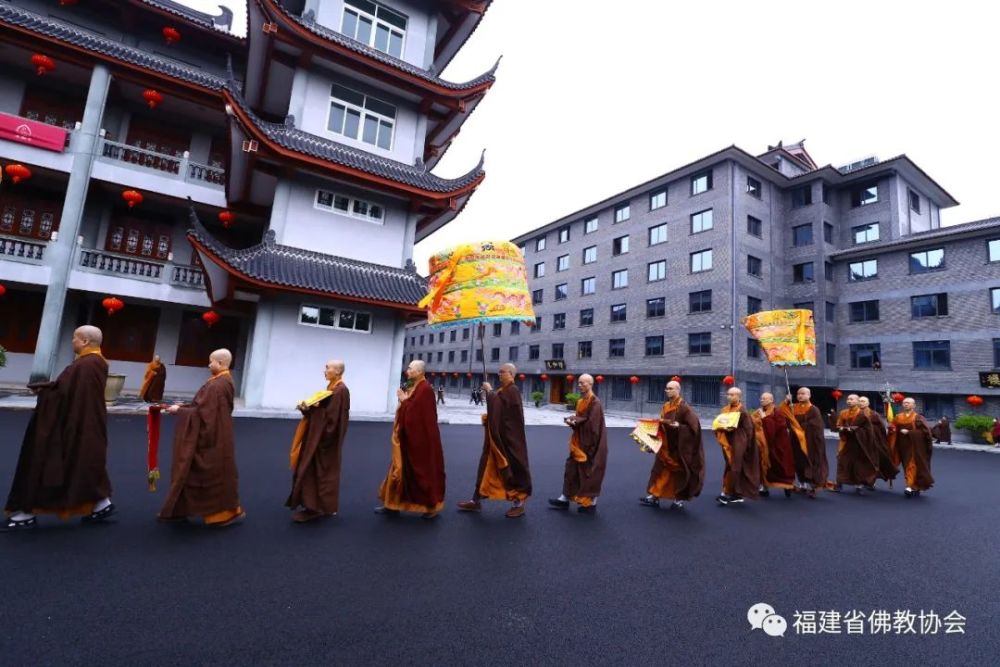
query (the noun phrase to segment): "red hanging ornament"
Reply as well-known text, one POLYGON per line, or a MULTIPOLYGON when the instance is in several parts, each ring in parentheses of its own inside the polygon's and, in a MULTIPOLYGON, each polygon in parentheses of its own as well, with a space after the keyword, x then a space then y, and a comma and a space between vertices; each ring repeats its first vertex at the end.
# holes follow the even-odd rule
POLYGON ((457 372, 453 372, 452 376, 453 378, 457 378, 461 375, 457 372))
POLYGON ((139 192, 135 190, 126 190, 122 192, 122 197, 127 203, 130 209, 137 205, 142 203, 144 199, 143 195, 139 192))
POLYGON ((232 224, 235 218, 235 214, 228 210, 222 210, 218 215, 219 221, 223 224, 224 228, 228 229, 232 224))
POLYGON ((143 93, 143 97, 147 103, 150 109, 155 109, 157 105, 163 101, 163 95, 154 89, 146 89, 143 93))
POLYGON ((167 44, 170 45, 177 43, 181 40, 181 33, 175 28, 171 26, 165 26, 162 30, 162 34, 167 44))
POLYGON ((731 386, 735 384, 735 378, 731 375, 727 375, 722 378, 722 383, 728 386, 731 386))
POLYGON ((540 375, 540 379, 544 382, 548 380, 549 378, 550 377, 546 374, 544 373, 540 375))
POLYGON ((61 6, 74 6, 78 4, 78 0, 59 0, 60 7, 61 6))
POLYGON ((605 379, 603 375, 598 375, 595 377, 595 381, 599 384, 604 383, 605 379))
POLYGON ((638 384, 640 381, 639 377, 633 375, 629 378, 629 382, 634 385, 638 384))
POLYGON ((575 376, 571 374, 567 374, 569 375, 566 375, 566 380, 571 383, 575 380, 575 376))
POLYGON ((473 376, 474 375, 470 372, 467 372, 466 375, 467 378, 472 378, 473 376))
POLYGON ((675 375, 671 377, 671 381, 676 382, 681 382, 682 378, 680 376, 676 375, 675 375))
POLYGON ((977 395, 971 395, 966 398, 966 401, 970 406, 975 407, 981 406, 984 402, 983 398, 977 395))
POLYGON ((526 375, 523 373, 522 373, 518 375, 519 380, 523 381, 526 379, 526 375))
POLYGON ((4 295, 6 292, 6 287, 2 284, 0 284, 0 297, 4 296, 4 295))
POLYGON ((31 63, 35 67, 37 76, 42 76, 49 72, 53 71, 56 67, 55 61, 47 55, 36 53, 31 56, 31 63))
POLYGON ((201 317, 210 328, 215 324, 221 319, 219 315, 215 312, 211 310, 203 313, 201 317))
POLYGON ((899 392, 896 392, 891 395, 892 400, 896 403, 900 403, 905 399, 905 395, 904 394, 899 392))
POLYGON ((831 392, 832 397, 836 400, 834 401, 839 401, 842 396, 843 396, 843 392, 838 389, 836 389, 831 392))
POLYGON ((5 173, 9 176, 14 184, 16 184, 23 180, 31 179, 32 174, 31 170, 27 167, 21 164, 9 164, 4 169, 5 173))
POLYGON ((124 307, 124 302, 120 299, 116 297, 106 297, 102 302, 102 306, 107 312, 109 316, 113 315, 124 307))

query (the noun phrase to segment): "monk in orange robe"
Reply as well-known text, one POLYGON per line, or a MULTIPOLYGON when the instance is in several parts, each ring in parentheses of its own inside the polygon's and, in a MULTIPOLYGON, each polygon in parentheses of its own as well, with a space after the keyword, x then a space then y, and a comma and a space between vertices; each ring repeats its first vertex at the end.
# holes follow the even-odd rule
POLYGON ((825 437, 825 427, 820 409, 811 403, 811 390, 807 387, 800 387, 796 394, 796 403, 792 407, 790 395, 779 407, 779 411, 787 418, 792 442, 793 457, 801 491, 811 498, 815 498, 816 491, 828 488, 827 476, 828 470, 825 437))
POLYGON ((869 398, 860 395, 858 402, 860 409, 868 417, 872 427, 873 440, 877 464, 877 477, 889 482, 890 488, 899 471, 898 464, 895 456, 892 452, 888 442, 886 427, 879 413, 871 408, 869 398))
POLYGON ((238 494, 238 474, 235 457, 232 413, 235 390, 229 369, 232 361, 230 350, 220 349, 210 354, 209 369, 212 375, 196 394, 191 404, 170 406, 164 412, 179 416, 173 443, 170 492, 157 518, 162 521, 187 521, 189 516, 201 516, 205 526, 221 528, 242 522, 246 516, 239 503, 238 494))
POLYGON ((477 475, 476 486, 471 500, 458 502, 459 511, 480 512, 482 507, 480 500, 484 498, 511 501, 512 505, 504 515, 508 518, 519 518, 525 514, 524 504, 532 490, 525 431, 522 398, 514 380, 517 370, 513 363, 502 364, 499 370, 500 388, 494 392, 491 384, 484 382, 482 387, 486 395, 487 414, 482 416, 484 428, 484 444, 477 475))
POLYGON ((392 435, 392 450, 390 467, 379 491, 379 497, 383 504, 374 510, 381 514, 397 514, 401 511, 420 512, 423 519, 435 519, 444 505, 445 483, 444 457, 438 425, 434 390, 425 378, 425 363, 414 359, 407 368, 406 373, 411 386, 408 390, 397 389, 398 405, 392 435))
POLYGON ((694 410, 681 398, 681 387, 679 382, 671 381, 666 384, 665 392, 667 400, 661 408, 657 437, 661 443, 660 448, 656 453, 647 488, 647 495, 639 500, 640 504, 651 507, 658 507, 662 498, 671 499, 671 509, 683 509, 685 503, 699 495, 703 486, 705 471, 704 454, 700 421, 694 410))
POLYGON ((933 442, 930 427, 924 418, 915 411, 915 399, 907 397, 903 400, 901 412, 895 416, 890 429, 889 439, 901 462, 906 480, 905 496, 909 498, 918 496, 924 491, 931 488, 935 482, 931 473, 931 460, 933 449, 933 442))
POLYGON ((142 385, 139 394, 141 400, 151 403, 156 403, 162 401, 165 387, 166 373, 165 365, 161 361, 159 355, 154 355, 153 360, 148 364, 146 368, 142 385))
POLYGON ((873 491, 878 468, 877 455, 875 449, 875 437, 869 417, 860 408, 858 395, 852 394, 847 397, 847 408, 839 414, 837 424, 840 440, 837 453, 837 469, 836 490, 840 491, 845 484, 855 486, 855 491, 859 493, 863 487, 873 491))
POLYGON ((607 436, 603 410, 600 400, 592 393, 593 379, 589 374, 582 374, 577 382, 581 396, 576 405, 575 414, 564 419, 564 423, 572 430, 569 446, 570 450, 564 469, 563 493, 557 498, 549 499, 550 507, 557 509, 568 509, 571 501, 578 504, 577 512, 591 514, 596 513, 596 499, 600 494, 607 461, 607 436))
POLYGON ((771 488, 783 489, 786 497, 790 496, 795 487, 795 470, 791 439, 789 438, 788 417, 775 407, 773 393, 763 392, 760 399, 760 408, 751 414, 758 446, 760 465, 760 495, 767 497, 771 488))
POLYGON ((715 499, 722 505, 738 504, 743 503, 745 498, 757 499, 759 495, 760 481, 760 471, 759 456, 752 419, 742 403, 742 391, 737 387, 731 387, 727 392, 728 405, 722 407, 721 414, 738 413, 738 421, 730 427, 715 430, 715 435, 723 452, 725 463, 722 486, 722 493, 715 499))
POLYGON ((110 499, 112 490, 106 467, 107 441, 105 393, 108 365, 101 353, 102 333, 97 327, 84 326, 75 330, 71 343, 77 358, 53 381, 27 385, 38 398, 25 433, 6 506, 6 519, 0 530, 11 531, 35 528, 38 514, 55 514, 64 520, 79 514, 85 523, 103 521, 116 511, 110 499))
POLYGON ((285 505, 294 510, 292 521, 302 523, 338 514, 342 451, 348 427, 350 404, 350 394, 343 380, 345 365, 342 360, 330 360, 325 366, 324 373, 327 389, 296 405, 303 416, 295 432, 290 457, 290 465, 293 472, 292 490, 285 505))

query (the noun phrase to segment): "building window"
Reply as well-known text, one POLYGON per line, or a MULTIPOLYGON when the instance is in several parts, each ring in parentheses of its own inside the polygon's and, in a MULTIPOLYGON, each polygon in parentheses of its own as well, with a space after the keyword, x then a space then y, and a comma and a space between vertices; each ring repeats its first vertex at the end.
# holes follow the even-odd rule
POLYGON ((520 325, 521 325, 520 321, 511 321, 510 324, 510 335, 519 335, 520 331, 520 325))
POLYGON ((529 349, 528 356, 529 360, 538 360, 540 357, 540 345, 537 344, 533 345, 529 345, 529 349))
POLYGON ((701 172, 692 176, 690 181, 691 185, 691 195, 697 195, 712 189, 712 170, 706 170, 708 171, 701 172))
POLYGON ((747 178, 746 191, 749 195, 759 199, 762 197, 762 186, 761 181, 753 177, 749 176, 747 178))
POLYGON ((711 208, 694 214, 690 216, 691 226, 691 233, 694 234, 707 231, 713 228, 713 212, 711 208))
POLYGON ((690 273, 696 273, 711 270, 712 268, 712 250, 710 249, 696 252, 690 254, 690 273))
POLYGON ((665 280, 666 274, 666 260, 661 260, 648 263, 647 270, 648 282, 653 282, 665 280))
POLYGON ((720 384, 719 380, 715 379, 695 378, 691 384, 691 403, 699 405, 718 406, 720 399, 720 384))
POLYGON ((565 329, 566 324, 565 315, 564 313, 557 313, 553 315, 553 330, 560 330, 565 329))
POLYGON ((793 282, 799 283, 814 282, 814 264, 809 262, 793 265, 793 282))
POLYGON ((555 293, 554 300, 557 301, 565 299, 568 297, 568 284, 564 283, 555 286, 555 293))
POLYGON ((597 258, 597 246, 591 246, 583 249, 583 264, 588 264, 596 262, 597 258))
POLYGON ((589 234, 597 231, 599 227, 599 223, 598 218, 594 217, 594 218, 587 219, 584 223, 584 233, 589 234))
MULTIPOLYGON (((175 365, 204 368, 205 360, 213 350, 223 348, 235 351, 239 338, 239 319, 224 316, 209 329, 201 319, 202 313, 197 311, 183 311, 181 319, 180 333, 176 352, 175 365)), ((144 361, 150 358, 154 351, 159 314, 158 309, 150 309, 150 311, 138 314, 140 319, 150 318, 150 322, 143 322, 143 326, 136 331, 127 331, 123 341, 126 349, 135 349, 136 342, 140 346, 148 342, 150 356, 143 356, 133 361, 144 361), (152 330, 144 341, 142 337, 144 327, 152 325, 152 330)), ((103 329, 105 337, 104 344, 105 354, 111 359, 120 359, 120 355, 110 356, 107 350, 109 339, 109 330, 105 328, 103 323, 93 322, 103 329)), ((117 319, 126 314, 132 306, 106 320, 109 326, 121 326, 117 319)))
POLYGON ((833 281, 833 274, 834 276, 833 267, 833 263, 829 261, 824 261, 824 276, 827 281, 833 281))
POLYGON ((592 341, 578 341, 578 359, 588 359, 592 358, 592 341))
POLYGON ((990 292, 991 294, 992 312, 996 314, 1000 314, 1000 288, 991 288, 990 292))
POLYGON ((557 258, 557 272, 567 271, 570 267, 569 255, 564 255, 557 258))
POLYGON ((513 362, 518 360, 518 352, 519 348, 515 345, 516 346, 510 346, 508 350, 508 360, 513 362))
POLYGON ((712 290, 704 290, 689 293, 689 312, 693 313, 708 312, 712 310, 712 290))
POLYGON ((920 295, 911 297, 911 314, 913 318, 948 316, 948 298, 946 293, 937 293, 939 294, 920 295))
MULTIPOLYGON (((468 327, 463 329, 462 335, 462 339, 465 340, 469 340, 470 336, 470 327, 469 329, 468 327)), ((539 293, 539 299, 541 295, 539 293)))
POLYGON ((812 189, 811 185, 807 185, 790 190, 791 204, 792 209, 807 206, 812 204, 812 189))
POLYGON ((649 201, 650 210, 655 210, 663 207, 667 205, 667 189, 662 190, 651 193, 649 201))
POLYGON ((397 110, 394 106, 348 88, 332 83, 328 131, 387 150, 391 150, 397 110))
POLYGON ((587 295, 594 294, 596 290, 596 277, 589 277, 581 280, 581 295, 587 295))
POLYGON ((833 225, 827 222, 823 222, 823 230, 824 242, 830 244, 834 244, 834 229, 833 225))
POLYGON ((711 332, 700 332, 698 333, 692 333, 688 334, 689 344, 689 355, 711 355, 711 332))
POLYGON ((624 222, 630 218, 630 204, 627 203, 616 206, 614 210, 614 222, 617 223, 624 222))
POLYGON ((623 322, 627 321, 627 304, 615 304, 610 306, 610 322, 623 322))
POLYGON ((552 359, 564 359, 564 343, 552 343, 551 349, 552 359))
MULTIPOLYGON (((420 335, 419 340, 419 344, 422 346, 424 343, 425 336, 424 335, 420 335)), ((310 324, 316 324, 319 322, 307 321, 303 321, 303 323, 310 324)), ((311 312, 310 314, 310 320, 311 318, 311 312)))
POLYGON ((757 359, 760 357, 761 349, 758 339, 753 338, 746 338, 746 353, 748 358, 757 359))
POLYGON ((762 221, 756 217, 747 215, 747 233, 762 239, 762 221))
POLYGON ((450 330, 449 339, 450 342, 454 342, 456 341, 457 331, 454 329, 450 330))
POLYGON ((848 281, 860 281, 869 280, 877 278, 877 260, 874 259, 870 260, 866 260, 850 263, 848 269, 848 281))
POLYGON ((806 224, 793 227, 793 246, 796 247, 808 246, 813 244, 813 226, 810 224, 806 224))
POLYGON ((880 343, 850 344, 850 368, 855 369, 876 369, 880 367, 880 343))
POLYGON ((536 252, 544 251, 546 247, 546 236, 542 236, 537 238, 535 242, 535 246, 536 252))
POLYGON ((832 366, 836 366, 836 345, 831 343, 826 343, 826 365, 832 366))
POLYGON ((911 253, 909 254, 909 265, 911 274, 927 273, 933 271, 940 270, 945 268, 945 254, 943 248, 935 249, 911 253))
POLYGON ((562 244, 570 241, 570 226, 568 225, 559 229, 558 234, 558 243, 562 244))
POLYGON ((877 183, 871 182, 853 188, 851 192, 851 207, 857 207, 873 204, 878 202, 878 190, 877 183))
POLYGON ((915 369, 936 370, 950 370, 950 341, 946 340, 937 341, 916 341, 912 343, 913 353, 913 363, 915 369))
POLYGON ((465 363, 468 362, 468 350, 462 350, 460 354, 461 359, 460 360, 461 363, 465 363))
POLYGON ((831 204, 832 195, 831 190, 826 184, 822 184, 821 189, 822 195, 822 200, 824 204, 829 205, 831 204))
POLYGON ((497 322, 493 324, 493 336, 498 337, 502 336, 502 323, 497 322))
POLYGON ((456 351, 452 350, 448 352, 448 363, 450 364, 454 363, 455 359, 455 352, 456 351))
POLYGON ((609 351, 608 356, 611 358, 623 358, 625 355, 625 338, 609 339, 609 351))
POLYGON ((612 289, 619 289, 628 287, 628 270, 625 269, 612 272, 612 289))
POLYGON ((372 202, 349 197, 329 191, 319 189, 316 193, 314 207, 320 210, 343 213, 348 216, 379 224, 384 224, 385 211, 382 206, 372 202))
POLYGON ((541 278, 545 276, 545 262, 541 262, 534 265, 534 278, 541 278))
POLYGON ((908 189, 908 195, 910 208, 915 212, 919 214, 921 211, 920 199, 919 194, 912 190, 913 189, 908 189))
POLYGON ((475 361, 480 362, 484 361, 483 360, 483 350, 481 349, 476 349, 475 352, 475 361))
POLYGON ((630 252, 629 251, 629 236, 624 236, 613 239, 613 255, 616 256, 630 252))
POLYGON ((581 309, 579 315, 579 327, 591 326, 593 325, 594 311, 592 307, 587 309, 581 309))
POLYGON ((439 343, 443 343, 444 341, 444 336, 445 336, 444 332, 440 332, 438 336, 438 341, 439 343))
POLYGON ((868 300, 849 303, 849 321, 852 323, 859 323, 877 321, 879 320, 879 300, 868 300))
POLYGON ((855 245, 871 242, 878 241, 880 237, 880 227, 878 222, 852 227, 852 233, 855 245))
POLYGON ((797 302, 793 304, 793 308, 801 310, 807 310, 814 314, 814 302, 810 301, 805 302, 797 302))
POLYGON ((490 358, 491 362, 498 362, 500 359, 500 347, 491 348, 490 358))
POLYGON ((667 242, 667 223, 662 223, 649 228, 648 233, 648 245, 651 246, 667 242))
POLYGON ((616 376, 612 378, 611 394, 612 400, 623 401, 632 401, 632 386, 627 377, 616 376))
POLYGON ((658 297, 660 298, 647 299, 646 304, 646 317, 649 318, 663 317, 665 314, 665 297, 658 297))
POLYGON ((993 353, 994 361, 993 368, 1000 368, 1000 338, 995 338, 997 339, 993 339, 993 353))
POLYGON ((380 51, 401 59, 407 26, 407 16, 379 4, 366 0, 345 0, 341 33, 380 51))
POLYGON ((1000 261, 1000 239, 996 239, 988 241, 988 262, 996 262, 1000 261))
POLYGON ((759 258, 748 254, 747 259, 747 273, 752 276, 759 278, 762 277, 762 260, 759 258))
POLYGON ((831 302, 825 302, 825 318, 827 322, 835 322, 836 318, 836 307, 835 303, 831 302))
POLYGON ((537 289, 532 291, 532 304, 534 305, 543 304, 543 289, 537 289))
POLYGON ((645 339, 645 356, 649 357, 652 356, 664 356, 664 336, 659 335, 657 336, 647 336, 645 339))
MULTIPOLYGON (((310 305, 303 305, 300 310, 300 324, 331 328, 341 330, 365 333, 372 333, 371 313, 346 309, 322 307, 310 305)), ((423 336, 421 336, 421 346, 423 343, 423 336)))
POLYGON ((751 296, 747 296, 747 313, 748 315, 756 313, 762 311, 762 300, 759 298, 751 296))

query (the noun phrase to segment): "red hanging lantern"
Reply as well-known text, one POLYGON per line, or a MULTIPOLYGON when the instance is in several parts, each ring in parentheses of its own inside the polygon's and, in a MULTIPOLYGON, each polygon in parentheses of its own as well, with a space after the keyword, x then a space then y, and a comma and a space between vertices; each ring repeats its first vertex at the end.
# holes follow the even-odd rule
POLYGON ((526 375, 524 373, 520 373, 518 376, 518 379, 522 381, 523 381, 526 379, 526 375))
POLYGON ((673 375, 670 380, 673 382, 681 382, 681 377, 677 375, 673 375))
POLYGON ((210 328, 215 324, 221 319, 219 315, 215 312, 211 310, 203 313, 201 317, 210 328))
POLYGON ((900 403, 905 399, 905 395, 904 394, 899 392, 896 392, 891 395, 892 400, 896 403, 900 403))
POLYGON ((453 372, 452 376, 453 378, 457 378, 461 375, 457 372, 453 372))
POLYGON ((971 395, 966 398, 966 402, 973 407, 977 407, 981 406, 984 402, 983 398, 977 395, 971 395))
POLYGON ((595 381, 599 384, 604 383, 605 379, 603 375, 598 375, 595 377, 595 381))
POLYGON ((629 378, 629 382, 633 385, 637 385, 640 381, 639 377, 633 375, 629 378))
POLYGON ((109 316, 113 315, 124 307, 124 302, 120 299, 116 297, 106 297, 102 302, 102 306, 107 312, 109 316))
POLYGON ((0 284, 0 297, 4 296, 4 295, 6 292, 6 287, 2 284, 0 284))
POLYGON ((137 205, 142 203, 144 199, 143 195, 139 192, 135 190, 126 190, 122 192, 122 197, 127 203, 130 209, 137 205))
POLYGON ((78 2, 78 0, 59 0, 60 7, 61 6, 75 6, 78 2))
POLYGON ((53 71, 56 67, 55 61, 47 55, 36 53, 31 56, 31 63, 35 67, 37 76, 42 76, 49 72, 53 71))
POLYGON ((722 383, 728 386, 731 386, 735 384, 735 378, 731 375, 727 375, 722 378, 722 383))
POLYGON ((32 174, 31 170, 27 167, 21 164, 9 164, 4 168, 4 172, 10 177, 14 184, 16 184, 23 180, 31 179, 32 174))
POLYGON ((228 229, 232 224, 235 218, 235 214, 228 210, 224 210, 219 213, 218 216, 219 221, 223 224, 224 228, 228 229))
POLYGON ((550 377, 546 374, 544 373, 540 375, 540 379, 544 382, 548 380, 549 378, 550 377))
POLYGON ((839 401, 842 396, 843 396, 843 392, 842 391, 838 389, 834 389, 831 393, 832 397, 836 400, 834 401, 839 401))
POLYGON ((575 379, 575 376, 571 374, 566 375, 566 377, 567 381, 572 383, 575 379))
POLYGON ((163 95, 154 89, 146 89, 143 93, 143 97, 147 103, 150 109, 155 109, 157 105, 163 101, 163 95))
POLYGON ((181 40, 181 33, 175 28, 171 26, 165 26, 162 30, 162 34, 167 44, 170 45, 177 43, 181 40))

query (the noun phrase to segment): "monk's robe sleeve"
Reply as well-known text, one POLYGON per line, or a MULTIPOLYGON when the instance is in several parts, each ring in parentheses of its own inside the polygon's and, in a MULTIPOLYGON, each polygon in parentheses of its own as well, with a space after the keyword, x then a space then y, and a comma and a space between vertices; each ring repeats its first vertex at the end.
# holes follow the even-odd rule
POLYGON ((595 397, 590 403, 582 418, 577 422, 577 426, 580 430, 580 446, 586 455, 588 464, 593 464, 596 459, 601 440, 602 431, 604 426, 603 406, 595 397))
POLYGON ((346 389, 337 388, 322 408, 324 424, 319 448, 326 449, 340 443, 346 431, 349 411, 349 395, 346 389))
POLYGON ((700 422, 693 410, 684 402, 675 417, 679 424, 677 443, 678 455, 689 462, 695 459, 702 446, 702 434, 700 422))

